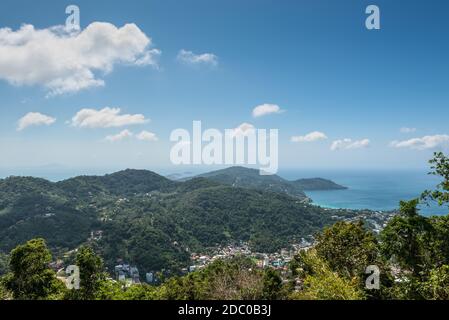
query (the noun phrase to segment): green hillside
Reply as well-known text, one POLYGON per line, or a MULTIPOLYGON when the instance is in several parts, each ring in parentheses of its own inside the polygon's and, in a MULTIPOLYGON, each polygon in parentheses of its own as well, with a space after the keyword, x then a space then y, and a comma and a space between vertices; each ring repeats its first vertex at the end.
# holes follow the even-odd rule
POLYGON ((347 189, 347 187, 342 186, 330 180, 321 178, 310 178, 306 179, 300 179, 290 182, 299 188, 305 191, 326 190, 340 190, 347 189))
MULTIPOLYGON (((232 167, 224 169, 210 172, 196 176, 206 178, 221 183, 237 187, 256 189, 273 192, 282 193, 303 199, 307 199, 303 191, 314 190, 329 190, 346 189, 346 187, 339 185, 332 181, 321 178, 300 179, 293 181, 287 180, 277 175, 260 175, 259 170, 243 167, 232 167)), ((190 178, 183 178, 184 182, 190 178)))
POLYGON ((58 257, 88 241, 92 242, 105 259, 108 266, 112 266, 118 261, 123 260, 136 264, 143 270, 178 269, 188 264, 190 252, 208 247, 246 240, 256 251, 271 252, 288 245, 291 241, 309 236, 337 220, 356 217, 357 213, 352 211, 324 209, 306 204, 303 193, 275 176, 262 178, 264 182, 271 178, 273 188, 263 188, 260 180, 254 179, 253 171, 244 168, 241 180, 232 186, 217 179, 197 178, 182 182, 174 182, 151 171, 139 170, 127 170, 104 176, 81 176, 56 183, 29 177, 14 177, 0 180, 0 252, 7 252, 19 244, 36 237, 43 237, 58 257), (281 185, 289 189, 285 192, 276 192, 281 185), (102 234, 95 239, 90 239, 92 232, 102 234), (254 181, 249 186, 245 181, 254 181))

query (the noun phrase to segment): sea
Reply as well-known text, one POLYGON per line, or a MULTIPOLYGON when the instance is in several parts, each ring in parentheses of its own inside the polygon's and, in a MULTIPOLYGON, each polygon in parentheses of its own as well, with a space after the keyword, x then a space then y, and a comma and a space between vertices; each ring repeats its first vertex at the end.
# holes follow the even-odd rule
MULTIPOLYGON (((348 188, 344 190, 306 191, 307 196, 311 198, 314 204, 324 207, 333 208, 360 209, 367 209, 379 211, 388 211, 398 209, 400 200, 409 200, 419 197, 424 190, 434 189, 441 179, 430 174, 425 170, 385 170, 327 169, 306 170, 290 169, 280 169, 278 175, 288 180, 293 180, 301 178, 312 178, 319 177, 331 180, 348 188)), ((26 169, 22 168, 15 170, 0 170, 0 178, 12 175, 22 175, 40 177, 53 181, 58 181, 79 175, 99 175, 119 171, 119 168, 97 169, 85 168, 69 169, 64 167, 48 166, 47 167, 26 169)), ((449 214, 449 207, 439 207, 435 202, 428 205, 420 205, 420 213, 427 216, 434 215, 444 215, 449 214)), ((156 172, 165 175, 172 173, 169 169, 152 169, 156 172)), ((188 172, 185 176, 191 176, 200 172, 188 172)))
MULTIPOLYGON (((419 197, 424 190, 431 190, 435 189, 436 185, 441 182, 441 178, 431 175, 425 170, 282 170, 278 174, 288 180, 292 180, 300 178, 307 178, 322 177, 333 181, 348 188, 344 190, 308 191, 306 193, 312 200, 314 204, 324 207, 332 208, 365 209, 386 211, 398 209, 400 200, 410 200, 419 197)), ((445 215, 449 213, 449 207, 441 207, 434 203, 429 203, 428 205, 419 205, 420 213, 427 216, 434 215, 445 215)))

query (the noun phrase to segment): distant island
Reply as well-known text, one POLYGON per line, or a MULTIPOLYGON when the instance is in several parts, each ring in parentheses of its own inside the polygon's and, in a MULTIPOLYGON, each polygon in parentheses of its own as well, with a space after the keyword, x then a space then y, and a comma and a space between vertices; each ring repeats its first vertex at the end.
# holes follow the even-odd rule
POLYGON ((278 192, 301 198, 307 198, 303 191, 330 190, 336 190, 347 189, 347 187, 342 186, 330 180, 319 178, 300 179, 292 181, 287 180, 277 175, 260 175, 258 170, 239 166, 236 166, 214 171, 202 174, 192 177, 186 177, 179 180, 184 181, 194 178, 202 177, 210 180, 236 187, 250 188, 273 192, 278 192))
POLYGON ((332 190, 340 190, 349 189, 346 187, 338 184, 330 180, 321 178, 308 178, 306 179, 299 179, 291 182, 291 183, 296 185, 300 188, 305 191, 311 191, 332 190))

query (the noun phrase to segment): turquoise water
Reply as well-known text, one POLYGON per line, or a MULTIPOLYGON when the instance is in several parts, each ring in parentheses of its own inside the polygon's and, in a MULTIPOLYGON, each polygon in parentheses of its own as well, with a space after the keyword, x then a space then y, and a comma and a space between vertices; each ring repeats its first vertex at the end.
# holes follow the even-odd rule
MULTIPOLYGON (((441 181, 437 177, 428 175, 426 171, 383 171, 377 170, 369 171, 333 170, 313 171, 288 170, 279 172, 280 175, 287 179, 319 177, 330 179, 337 183, 350 188, 346 190, 314 191, 305 192, 315 204, 326 207, 335 208, 361 209, 382 210, 392 210, 398 208, 399 200, 409 200, 420 196, 421 192, 427 189, 432 189, 441 181)), ((449 213, 448 207, 440 207, 434 204, 429 207, 421 207, 421 213, 425 215, 440 215, 449 213)))

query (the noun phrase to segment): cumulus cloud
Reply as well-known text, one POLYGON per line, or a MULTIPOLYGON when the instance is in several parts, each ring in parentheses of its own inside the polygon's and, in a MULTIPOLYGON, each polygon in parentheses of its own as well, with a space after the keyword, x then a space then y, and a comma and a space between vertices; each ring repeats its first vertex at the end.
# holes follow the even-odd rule
POLYGON ((401 133, 411 133, 416 132, 417 129, 416 128, 402 127, 400 130, 401 133))
POLYGON ((236 128, 234 129, 233 130, 233 135, 234 137, 239 136, 246 136, 252 132, 254 129, 255 131, 255 127, 251 124, 244 122, 236 128))
POLYGON ((18 125, 17 130, 20 131, 30 126, 35 126, 48 125, 46 126, 53 124, 56 120, 55 118, 36 112, 29 112, 18 121, 18 125))
POLYGON ((140 114, 120 114, 121 110, 120 108, 111 108, 107 107, 100 110, 92 109, 83 109, 77 112, 77 113, 72 119, 71 124, 76 127, 97 128, 120 127, 128 125, 142 124, 147 122, 150 120, 145 119, 144 115, 140 114))
POLYGON ((315 141, 328 139, 328 137, 322 132, 317 131, 313 131, 303 136, 295 136, 291 137, 291 141, 294 142, 311 142, 315 141))
POLYGON ((138 140, 147 141, 157 141, 158 139, 155 133, 154 133, 147 131, 143 130, 145 131, 140 132, 136 137, 138 140))
POLYGON ((263 104, 258 106, 257 106, 253 109, 252 113, 253 117, 259 117, 270 114, 282 113, 283 111, 278 105, 272 104, 263 104))
POLYGON ((442 134, 442 135, 425 136, 421 138, 415 138, 407 140, 399 141, 391 141, 390 146, 397 148, 407 148, 419 150, 432 149, 440 147, 445 147, 449 146, 449 135, 442 134))
POLYGON ((180 50, 177 56, 177 60, 185 64, 194 65, 204 65, 217 66, 218 64, 218 57, 214 54, 210 53, 198 54, 194 54, 192 51, 188 51, 184 49, 180 50))
POLYGON ((343 150, 358 149, 368 147, 370 144, 370 139, 354 140, 348 138, 344 138, 346 139, 334 140, 330 148, 332 151, 343 150))
POLYGON ((105 85, 104 80, 95 73, 100 72, 104 74, 111 72, 116 64, 137 65, 137 66, 148 65, 157 66, 157 57, 161 51, 151 48, 151 39, 134 24, 127 24, 119 28, 110 23, 94 22, 78 33, 68 33, 63 26, 59 26, 42 29, 35 29, 33 25, 27 24, 15 31, 9 28, 0 28, 0 78, 14 85, 42 85, 49 91, 49 95, 56 95, 76 92, 84 89, 105 85))
POLYGON ((126 129, 115 135, 109 135, 105 138, 107 141, 114 142, 120 141, 124 139, 129 138, 133 136, 133 133, 130 131, 126 129))

